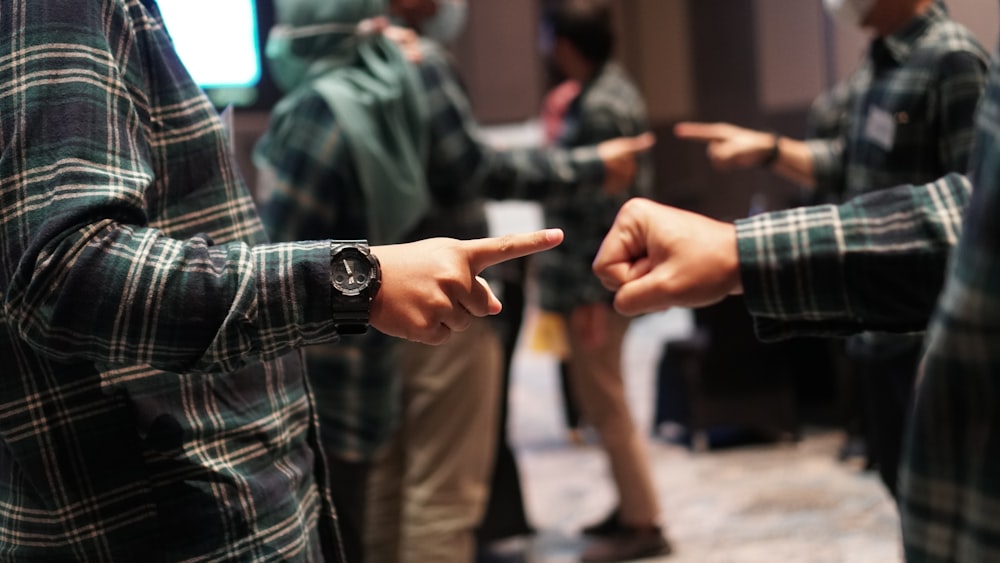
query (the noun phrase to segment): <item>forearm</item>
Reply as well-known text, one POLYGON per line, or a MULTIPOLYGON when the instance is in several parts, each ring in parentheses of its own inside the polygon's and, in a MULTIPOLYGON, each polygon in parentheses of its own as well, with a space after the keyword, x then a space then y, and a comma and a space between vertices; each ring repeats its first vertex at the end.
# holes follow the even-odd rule
POLYGON ((241 243, 213 246, 201 237, 183 241, 164 237, 158 230, 128 227, 105 221, 86 227, 45 248, 46 260, 23 261, 6 295, 8 318, 34 347, 46 355, 64 362, 85 360, 112 366, 148 364, 167 371, 231 371, 250 361, 275 357, 298 345, 330 341, 336 337, 330 321, 329 270, 329 242, 251 247, 241 243))
POLYGON ((483 187, 486 196, 495 199, 516 199, 539 200, 572 190, 582 185, 601 185, 604 179, 604 167, 595 147, 586 147, 569 150, 556 148, 537 148, 488 151, 483 176, 483 187))
POLYGON ((760 337, 771 339, 802 335, 843 335, 865 330, 904 332, 924 330, 940 290, 950 249, 956 244, 961 225, 962 211, 972 190, 965 176, 951 175, 925 186, 904 186, 868 194, 839 206, 808 207, 760 215, 737 222, 738 248, 743 289, 749 309, 756 318, 760 337))

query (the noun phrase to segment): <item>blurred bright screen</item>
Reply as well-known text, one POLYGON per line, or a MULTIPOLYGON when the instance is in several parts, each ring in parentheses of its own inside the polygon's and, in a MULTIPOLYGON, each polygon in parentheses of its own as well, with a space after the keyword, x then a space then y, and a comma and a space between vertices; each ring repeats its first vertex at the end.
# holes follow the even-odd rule
POLYGON ((258 48, 255 0, 157 0, 158 5, 179 56, 198 85, 204 88, 236 88, 256 86, 261 72, 258 48))

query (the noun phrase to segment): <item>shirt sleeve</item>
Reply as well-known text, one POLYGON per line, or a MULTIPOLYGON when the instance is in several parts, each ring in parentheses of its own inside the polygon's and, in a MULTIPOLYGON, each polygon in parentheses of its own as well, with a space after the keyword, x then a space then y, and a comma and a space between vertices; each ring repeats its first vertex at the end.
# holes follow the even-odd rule
POLYGON ((483 196, 498 199, 542 199, 556 190, 570 189, 584 183, 603 183, 604 168, 595 148, 589 147, 568 150, 546 147, 515 149, 499 149, 492 146, 484 137, 471 109, 468 98, 453 69, 444 57, 435 50, 430 50, 419 67, 431 111, 432 145, 431 164, 440 176, 448 176, 453 185, 470 193, 455 199, 468 200, 483 196))
POLYGON ((845 169, 845 142, 843 136, 824 139, 812 139, 805 141, 807 149, 812 158, 813 174, 818 192, 824 194, 839 194, 843 193, 846 180, 845 169))
POLYGON ((867 60, 844 81, 837 84, 826 94, 826 98, 818 98, 813 104, 826 104, 826 111, 830 114, 824 131, 815 131, 818 135, 806 141, 806 146, 812 158, 813 172, 817 193, 839 195, 844 193, 846 185, 846 136, 850 133, 851 119, 855 117, 854 106, 871 86, 871 63, 867 60))
POLYGON ((987 61, 969 51, 953 51, 944 56, 939 67, 938 100, 940 115, 940 130, 938 135, 939 157, 946 170, 966 171, 968 168, 975 132, 975 114, 984 91, 987 75, 987 61))
POLYGON ((23 19, 0 19, 1 84, 18 84, 18 95, 0 96, 0 111, 6 124, 0 131, 0 176, 3 180, 0 283, 5 327, 43 354, 63 362, 89 361, 103 367, 146 365, 169 371, 230 371, 254 360, 275 357, 301 345, 335 339, 330 313, 329 242, 256 246, 264 240, 252 200, 229 162, 222 125, 211 106, 183 70, 164 32, 154 42, 147 31, 163 24, 140 9, 128 10, 123 3, 84 3, 76 10, 28 10, 23 19))
POLYGON ((948 256, 957 241, 962 223, 962 214, 972 188, 964 175, 953 174, 924 186, 903 186, 862 195, 840 206, 816 206, 768 213, 737 221, 738 251, 746 303, 755 320, 759 337, 769 340, 798 336, 832 336, 852 334, 864 330, 911 332, 925 329, 943 282, 948 256))

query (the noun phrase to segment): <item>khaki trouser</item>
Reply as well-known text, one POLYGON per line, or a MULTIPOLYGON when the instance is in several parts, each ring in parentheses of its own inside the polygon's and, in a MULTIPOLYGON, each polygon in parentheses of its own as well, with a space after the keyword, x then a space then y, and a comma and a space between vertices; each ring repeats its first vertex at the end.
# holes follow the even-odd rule
POLYGON ((645 442, 641 434, 636 431, 627 403, 621 366, 624 338, 631 320, 614 311, 610 306, 589 305, 588 307, 602 307, 602 315, 597 316, 603 338, 598 345, 588 340, 584 326, 588 321, 580 318, 579 309, 568 319, 570 379, 573 392, 581 412, 583 421, 593 426, 598 433, 607 454, 611 471, 619 497, 620 519, 627 524, 636 525, 658 524, 659 511, 656 493, 653 486, 645 442))
POLYGON ((488 319, 476 319, 467 331, 453 334, 449 342, 437 347, 408 342, 402 344, 399 357, 404 379, 401 428, 376 458, 369 484, 368 509, 365 531, 366 563, 468 563, 474 560, 474 532, 484 513, 495 452, 499 386, 501 378, 501 350, 498 338, 488 319))

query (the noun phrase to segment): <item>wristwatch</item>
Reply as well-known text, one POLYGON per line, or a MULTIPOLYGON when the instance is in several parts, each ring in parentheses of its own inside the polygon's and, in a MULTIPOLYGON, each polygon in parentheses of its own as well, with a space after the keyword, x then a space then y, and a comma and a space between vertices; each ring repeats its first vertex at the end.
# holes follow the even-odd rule
POLYGON ((331 294, 332 318, 339 334, 364 334, 368 327, 371 302, 377 293, 381 284, 381 271, 379 261, 371 252, 366 241, 338 241, 331 245, 331 294))

